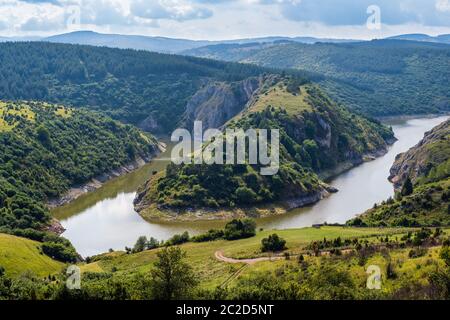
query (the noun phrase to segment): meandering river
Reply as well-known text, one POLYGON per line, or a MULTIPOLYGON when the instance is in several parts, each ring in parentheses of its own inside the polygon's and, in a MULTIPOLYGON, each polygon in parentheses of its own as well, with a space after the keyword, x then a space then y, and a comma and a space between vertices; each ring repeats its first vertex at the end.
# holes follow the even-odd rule
MULTIPOLYGON (((84 195, 66 206, 55 209, 52 214, 60 220, 66 231, 63 235, 71 241, 81 255, 89 256, 105 252, 110 249, 123 250, 125 246, 131 247, 139 236, 145 235, 164 240, 177 233, 188 231, 192 234, 204 232, 212 228, 222 227, 225 222, 217 221, 186 223, 150 223, 141 218, 134 210, 133 203, 137 189, 150 177, 153 172, 163 170, 169 161, 170 153, 170 147, 167 152, 160 155, 156 160, 136 171, 108 182, 101 188, 91 193, 84 195)), ((386 155, 371 162, 365 163, 333 179, 330 184, 339 189, 339 192, 313 206, 295 210, 283 216, 271 217, 258 220, 258 226, 267 229, 281 229, 305 227, 320 223, 343 223, 393 195, 393 187, 387 179, 391 167, 397 155, 408 150, 422 139, 425 133, 446 120, 449 117, 433 117, 435 118, 400 119, 385 122, 392 126, 398 141, 391 147, 386 155)))

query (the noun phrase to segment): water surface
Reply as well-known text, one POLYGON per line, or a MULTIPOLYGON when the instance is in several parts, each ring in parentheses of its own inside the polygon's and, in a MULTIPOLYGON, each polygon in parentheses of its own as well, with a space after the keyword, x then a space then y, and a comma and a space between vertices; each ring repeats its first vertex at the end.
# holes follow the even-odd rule
MULTIPOLYGON (((131 247, 139 236, 145 235, 154 237, 160 240, 165 240, 177 233, 188 231, 192 234, 203 232, 213 228, 222 227, 225 222, 217 221, 186 223, 148 223, 134 211, 133 203, 138 187, 144 183, 155 171, 163 170, 169 161, 170 151, 170 146, 167 152, 151 163, 132 173, 110 181, 97 191, 83 196, 66 206, 57 209, 53 211, 54 216, 59 219, 67 231, 62 235, 72 242, 80 254, 87 256, 98 254, 107 251, 111 248, 115 250, 123 250, 125 246, 131 247)), ((379 203, 394 194, 393 188, 387 179, 391 167, 397 155, 408 150, 422 139, 425 133, 444 121, 448 117, 437 117, 390 121, 398 140, 385 156, 364 164, 344 173, 330 182, 339 192, 313 206, 295 210, 283 216, 271 217, 258 220, 258 226, 267 229, 280 229, 305 227, 324 222, 333 223, 343 223, 372 207, 375 203, 379 203)))

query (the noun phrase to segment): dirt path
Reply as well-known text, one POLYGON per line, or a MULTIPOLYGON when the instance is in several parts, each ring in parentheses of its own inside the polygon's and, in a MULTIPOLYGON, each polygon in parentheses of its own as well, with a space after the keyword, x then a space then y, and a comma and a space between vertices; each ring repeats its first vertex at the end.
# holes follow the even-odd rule
POLYGON ((217 259, 224 262, 234 264, 245 263, 243 264, 251 265, 255 264, 259 262, 268 261, 274 261, 284 259, 284 257, 279 256, 267 257, 263 257, 251 259, 237 259, 229 258, 224 256, 222 251, 218 251, 214 253, 216 258, 217 259))
MULTIPOLYGON (((223 262, 233 264, 238 264, 242 263, 248 265, 252 265, 260 262, 269 261, 277 261, 281 260, 286 259, 285 256, 276 255, 269 257, 262 257, 250 259, 237 259, 229 258, 224 256, 223 251, 216 251, 215 254, 216 259, 223 262)), ((350 254, 348 253, 354 252, 354 249, 341 249, 341 253, 345 255, 346 254, 350 254)), ((321 257, 322 256, 330 255, 331 254, 331 250, 324 250, 320 252, 321 257)), ((296 258, 302 254, 309 254, 306 251, 299 254, 294 255, 290 255, 290 258, 296 258)))

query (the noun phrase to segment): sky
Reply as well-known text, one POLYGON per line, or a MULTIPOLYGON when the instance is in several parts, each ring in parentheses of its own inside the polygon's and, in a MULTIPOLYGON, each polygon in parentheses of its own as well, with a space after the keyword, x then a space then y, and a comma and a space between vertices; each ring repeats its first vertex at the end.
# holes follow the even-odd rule
POLYGON ((233 39, 268 36, 312 36, 326 38, 367 39, 380 38, 405 33, 450 34, 450 0, 0 0, 0 36, 45 36, 74 31, 89 30, 105 33, 136 34, 151 36, 163 36, 177 38, 215 40, 233 39))

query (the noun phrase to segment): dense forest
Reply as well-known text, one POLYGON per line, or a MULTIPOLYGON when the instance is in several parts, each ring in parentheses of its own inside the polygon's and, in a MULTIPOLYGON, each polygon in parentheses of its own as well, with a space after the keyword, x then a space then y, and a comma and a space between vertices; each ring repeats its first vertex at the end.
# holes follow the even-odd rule
POLYGON ((223 81, 231 83, 262 74, 271 70, 254 66, 195 58, 138 51, 63 44, 41 43, 1 43, 0 48, 0 99, 15 100, 15 99, 38 100, 63 104, 76 107, 88 107, 105 113, 115 119, 156 131, 169 132, 173 130, 181 119, 189 99, 198 90, 210 81, 223 81))
POLYGON ((229 123, 226 127, 239 129, 260 128, 280 129, 280 170, 275 176, 261 176, 260 166, 242 165, 180 165, 170 164, 164 177, 154 177, 142 191, 138 199, 138 207, 144 208, 151 203, 156 203, 163 208, 190 208, 194 207, 213 208, 226 207, 231 208, 299 198, 311 198, 310 202, 319 201, 327 186, 316 175, 335 168, 340 164, 347 162, 353 165, 361 163, 365 155, 378 153, 386 150, 388 143, 394 140, 392 131, 376 122, 353 114, 331 100, 315 85, 292 86, 292 79, 288 78, 269 88, 256 99, 255 103, 229 123))
MULTIPOLYGON (((83 183, 96 176, 107 172, 129 163, 139 157, 149 159, 157 150, 154 138, 129 125, 125 125, 99 114, 84 110, 73 109, 41 102, 0 102, 0 231, 10 232, 38 240, 42 240, 50 235, 35 230, 42 230, 51 220, 45 204, 47 200, 62 195, 72 186, 83 183)), ((51 251, 55 248, 46 248, 51 251)))
POLYGON ((374 116, 382 116, 408 114, 436 113, 450 110, 450 95, 448 89, 448 82, 450 78, 450 46, 442 44, 389 40, 377 40, 368 42, 340 44, 322 43, 311 45, 286 42, 275 44, 218 45, 205 47, 185 52, 186 54, 229 61, 237 61, 271 67, 300 69, 320 74, 324 76, 320 83, 330 96, 353 110, 374 116))

